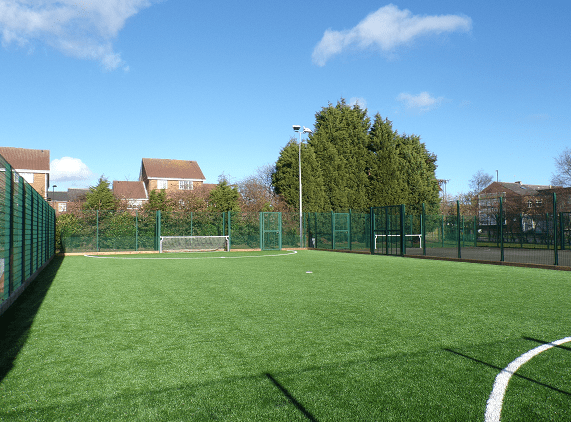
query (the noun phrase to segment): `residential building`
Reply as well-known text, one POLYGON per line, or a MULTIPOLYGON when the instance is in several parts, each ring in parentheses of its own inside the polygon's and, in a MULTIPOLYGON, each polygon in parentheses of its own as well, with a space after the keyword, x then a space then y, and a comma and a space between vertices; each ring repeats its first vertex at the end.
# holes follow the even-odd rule
POLYGON ((170 159, 159 159, 143 158, 141 166, 139 181, 143 182, 147 193, 155 189, 163 189, 170 193, 174 193, 180 191, 192 190, 205 183, 205 178, 197 162, 193 161, 170 159))
POLYGON ((500 182, 493 182, 478 194, 478 209, 480 225, 496 225, 496 216, 499 211, 499 206, 500 198, 502 198, 504 212, 510 214, 526 216, 548 212, 553 212, 547 208, 551 202, 550 197, 548 193, 553 191, 554 186, 544 185, 536 185, 524 184, 519 181, 514 183, 500 182))
POLYGON ((47 200, 50 180, 50 151, 10 147, 0 147, 0 154, 12 167, 16 171, 45 199, 47 200))
POLYGON ((144 203, 148 201, 148 194, 145 185, 143 181, 113 181, 112 189, 115 197, 120 200, 126 202, 127 206, 127 209, 138 209, 142 207, 144 203))
POLYGON ((85 189, 69 188, 67 192, 63 191, 54 191, 48 193, 48 199, 51 199, 51 206, 56 210, 56 216, 62 213, 69 211, 69 204, 73 202, 78 202, 84 200, 85 196, 89 191, 89 189, 85 189))

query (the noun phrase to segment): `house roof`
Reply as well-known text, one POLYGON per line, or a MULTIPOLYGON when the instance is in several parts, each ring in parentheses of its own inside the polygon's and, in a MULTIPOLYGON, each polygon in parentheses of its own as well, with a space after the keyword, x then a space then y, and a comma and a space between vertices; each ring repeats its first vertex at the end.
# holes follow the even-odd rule
POLYGON ((24 170, 41 171, 50 172, 50 151, 10 147, 0 147, 0 154, 15 170, 24 170))
POLYGON ((51 191, 53 192, 48 192, 48 197, 52 199, 52 201, 63 202, 67 202, 68 200, 68 193, 63 191, 51 191))
POLYGON ((480 194, 486 194, 505 193, 508 195, 531 196, 537 195, 540 191, 553 188, 552 186, 544 185, 531 185, 523 184, 520 182, 513 183, 503 182, 494 182, 484 189, 480 194))
POLYGON ((147 199, 147 193, 143 181, 113 181, 113 193, 117 198, 130 199, 147 199))
POLYGON ((197 162, 193 161, 169 159, 160 159, 142 158, 142 174, 146 174, 146 178, 155 178, 175 180, 183 179, 202 180, 206 180, 197 162))
POLYGON ((70 201, 75 201, 79 199, 83 199, 83 197, 91 190, 87 189, 69 188, 67 194, 67 200, 70 201))
POLYGON ((48 191, 48 197, 57 202, 69 202, 74 201, 78 199, 83 199, 82 196, 89 192, 89 189, 85 189, 69 188, 67 192, 65 191, 48 191))

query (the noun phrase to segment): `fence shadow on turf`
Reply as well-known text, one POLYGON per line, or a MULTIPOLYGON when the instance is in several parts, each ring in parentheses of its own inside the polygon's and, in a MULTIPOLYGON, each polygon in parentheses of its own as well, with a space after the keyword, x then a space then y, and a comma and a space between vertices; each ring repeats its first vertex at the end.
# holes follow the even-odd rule
MULTIPOLYGON (((448 348, 444 348, 443 350, 464 358, 468 359, 472 361, 489 367, 495 369, 502 372, 505 368, 500 367, 470 356, 460 352, 448 348)), ((556 392, 571 396, 571 392, 565 391, 542 382, 522 375, 517 373, 513 373, 512 376, 525 380, 549 389, 556 392)), ((530 340, 542 342, 538 340, 528 339, 530 340)))
MULTIPOLYGON (((544 344, 551 344, 551 342, 549 341, 542 340, 524 336, 523 339, 530 341, 532 341, 543 345, 544 344)), ((553 347, 560 349, 571 351, 571 347, 562 345, 553 345, 553 347)))
POLYGON ((284 395, 303 415, 309 420, 313 422, 317 422, 317 420, 294 396, 290 395, 292 394, 283 386, 269 373, 265 373, 265 375, 284 395))
POLYGON ((13 363, 27 340, 30 328, 41 305, 45 297, 64 258, 55 256, 51 262, 28 287, 8 310, 0 316, 0 382, 3 380, 13 367, 13 363))

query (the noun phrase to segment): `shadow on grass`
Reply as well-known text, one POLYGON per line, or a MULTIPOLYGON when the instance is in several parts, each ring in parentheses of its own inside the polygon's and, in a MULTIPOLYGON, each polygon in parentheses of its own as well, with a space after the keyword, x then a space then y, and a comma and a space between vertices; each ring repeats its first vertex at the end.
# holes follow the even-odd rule
MULTIPOLYGON (((512 376, 525 380, 549 389, 556 392, 571 396, 571 392, 559 389, 550 385, 522 375, 513 372, 512 376)), ((448 348, 442 350, 444 350, 477 363, 482 364, 489 367, 497 370, 501 372, 506 368, 500 367, 478 359, 448 348)))
POLYGON ((269 373, 265 373, 265 376, 284 394, 287 398, 306 418, 311 421, 317 422, 317 419, 297 400, 291 394, 288 390, 284 387, 269 373))
MULTIPOLYGON (((551 342, 549 341, 542 340, 529 337, 523 337, 523 339, 530 341, 536 342, 543 345, 546 344, 551 344, 551 342)), ((571 347, 560 345, 553 345, 553 347, 560 349, 571 351, 571 347)))
POLYGON ((36 278, 6 312, 0 316, 0 383, 13 367, 13 363, 21 349, 27 341, 29 330, 42 303, 64 258, 55 256, 51 262, 36 278))

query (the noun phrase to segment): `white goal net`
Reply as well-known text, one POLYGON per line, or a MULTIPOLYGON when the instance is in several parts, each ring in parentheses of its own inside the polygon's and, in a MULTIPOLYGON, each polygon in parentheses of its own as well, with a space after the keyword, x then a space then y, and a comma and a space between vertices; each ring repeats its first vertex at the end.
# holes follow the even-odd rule
POLYGON ((183 252, 206 251, 211 251, 222 250, 229 251, 229 236, 160 236, 160 252, 183 252))

